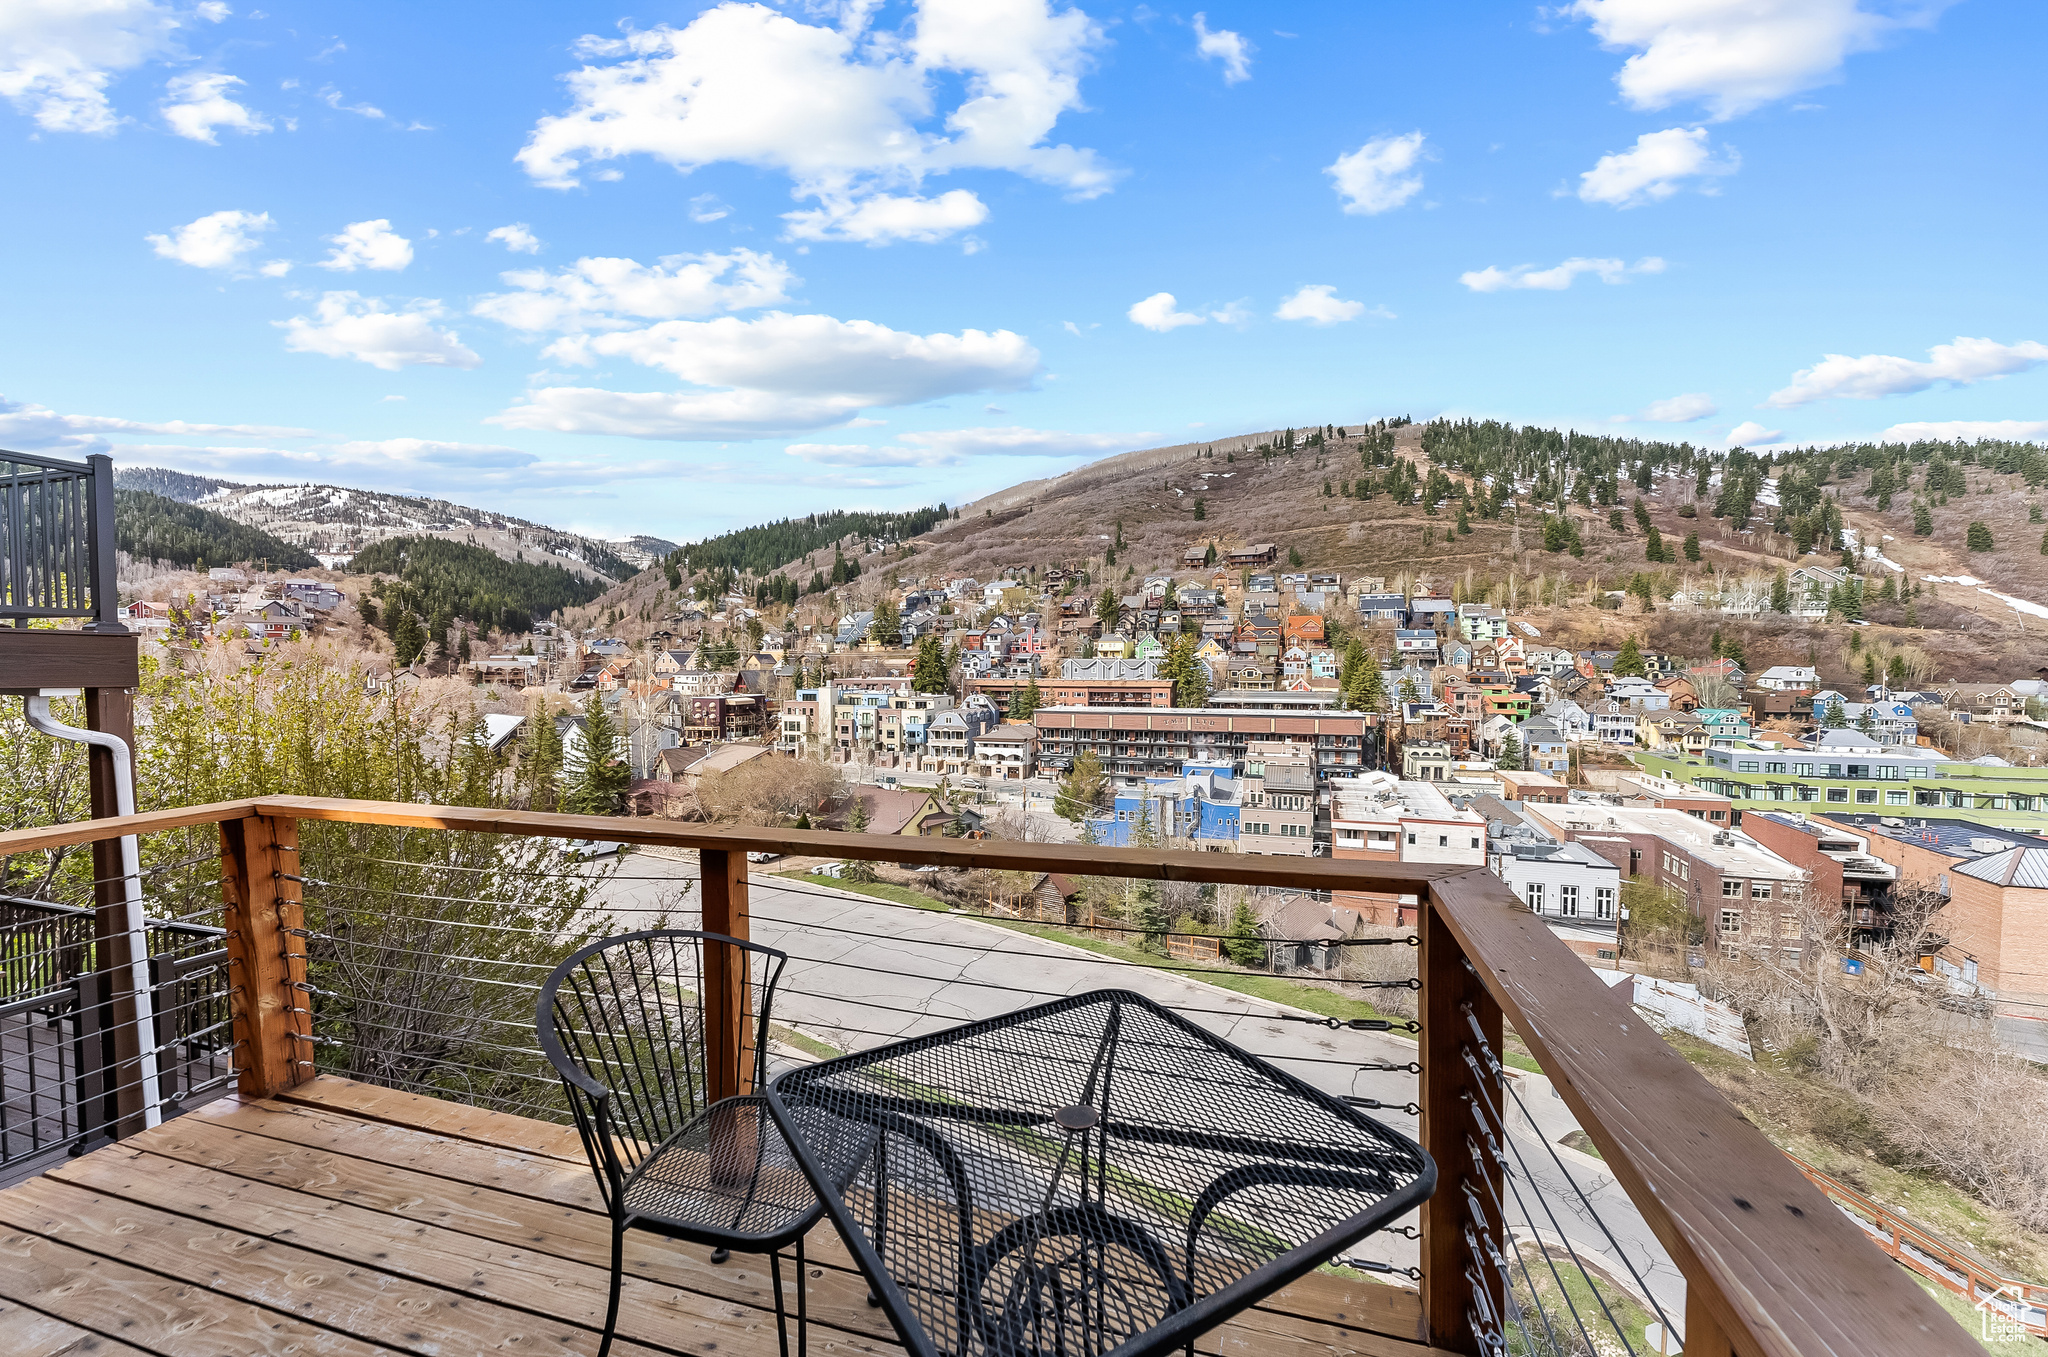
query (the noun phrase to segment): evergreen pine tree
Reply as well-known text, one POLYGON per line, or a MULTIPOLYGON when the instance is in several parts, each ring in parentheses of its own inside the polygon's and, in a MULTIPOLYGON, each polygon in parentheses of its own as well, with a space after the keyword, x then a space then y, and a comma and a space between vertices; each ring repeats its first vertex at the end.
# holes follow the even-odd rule
POLYGON ((1230 960, 1241 966, 1262 968, 1267 962, 1267 947, 1258 934, 1258 925, 1247 898, 1240 896, 1232 912, 1223 949, 1230 960))
POLYGON ((943 651, 936 634, 927 634, 919 639, 913 668, 911 688, 914 692, 937 693, 948 691, 948 669, 943 651))
POLYGON ((1782 614, 1789 613, 1790 608, 1789 587, 1787 572, 1781 567, 1776 573, 1771 592, 1771 607, 1773 611, 1782 614))
POLYGON ((1615 660, 1612 670, 1613 677, 1645 677, 1648 671, 1635 636, 1631 634, 1625 640, 1615 660))
POLYGON ((1837 730, 1845 728, 1848 724, 1843 703, 1838 699, 1830 702, 1824 714, 1823 725, 1826 729, 1837 730))
POLYGON ((1134 921, 1142 932, 1138 946, 1141 950, 1157 955, 1168 954, 1167 933, 1172 925, 1156 882, 1145 880, 1138 885, 1135 894, 1134 921))
POLYGON ((592 690, 583 709, 584 724, 578 749, 569 769, 569 781, 565 808, 574 814, 615 815, 621 813, 630 781, 630 769, 625 759, 620 729, 597 692, 592 690))
POLYGON ((1079 754, 1059 784, 1054 803, 1055 813, 1073 823, 1082 826, 1099 805, 1107 783, 1098 756, 1090 750, 1079 754))
POLYGON ((1688 533, 1684 540, 1683 547, 1684 558, 1690 563, 1698 563, 1701 559, 1701 550, 1697 533, 1688 533))
POLYGON ((1912 530, 1914 535, 1924 537, 1932 535, 1933 528, 1930 509, 1924 502, 1916 501, 1914 505, 1912 530))
POLYGON ((527 717, 525 751, 520 770, 529 809, 551 812, 559 807, 561 793, 560 780, 563 764, 563 749, 553 714, 538 708, 527 717))
POLYGON ((1992 533, 1987 524, 1981 521, 1972 521, 1968 526, 1966 536, 1966 549, 1971 552, 1990 551, 1994 549, 1992 533))
MULTIPOLYGON (((857 883, 873 883, 877 878, 874 862, 866 859, 855 858, 843 860, 839 880, 857 883)), ((870 820, 865 807, 865 799, 857 787, 851 797, 852 803, 846 829, 852 833, 866 833, 870 820)))
POLYGON ((1503 739, 1495 761, 1498 768, 1509 771, 1522 771, 1524 751, 1518 732, 1509 731, 1503 739))

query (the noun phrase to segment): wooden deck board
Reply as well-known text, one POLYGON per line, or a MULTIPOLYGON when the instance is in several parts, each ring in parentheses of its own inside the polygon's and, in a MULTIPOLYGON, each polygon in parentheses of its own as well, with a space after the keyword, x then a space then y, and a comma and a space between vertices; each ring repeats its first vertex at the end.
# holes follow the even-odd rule
POLYGON ((121 1357, 149 1357, 141 1350, 90 1332, 61 1319, 12 1302, 0 1301, 0 1351, 11 1357, 121 1357))
MULTIPOLYGON (((580 1142, 573 1129, 324 1075, 279 1098, 304 1114, 314 1110, 417 1127, 480 1145, 561 1160, 575 1166, 567 1176, 529 1161, 479 1155, 465 1148, 407 1140, 402 1148, 417 1155, 415 1163, 466 1183, 484 1181, 477 1174, 492 1174, 494 1184, 549 1200, 601 1210, 580 1142)), ((1331 1329, 1357 1329, 1419 1343, 1424 1339, 1420 1297, 1411 1290, 1317 1273, 1304 1278, 1234 1322, 1234 1326, 1288 1342, 1343 1343, 1331 1329)), ((855 1266, 840 1240, 821 1229, 810 1240, 812 1260, 853 1272, 855 1266)), ((347 1121, 328 1123, 321 1143, 338 1146, 340 1136, 358 1134, 347 1121)), ((268 1123, 270 1133, 299 1143, 307 1129, 288 1123, 268 1123)), ((246 1113, 237 1115, 237 1125, 251 1125, 246 1113)))
MULTIPOLYGON (((571 1129, 323 1077, 280 1101, 225 1099, 0 1193, 0 1351, 46 1357, 241 1357, 248 1353, 422 1354, 594 1351, 608 1281, 609 1229, 579 1143, 571 1129)), ((629 1234, 620 1357, 703 1352, 772 1357, 777 1349, 766 1261, 740 1256, 714 1267, 700 1248, 629 1234)), ((1410 1291, 1317 1274, 1202 1340, 1199 1350, 1214 1357, 1433 1357, 1419 1339, 1419 1303, 1410 1291)), ((890 1357, 901 1350, 829 1226, 811 1234, 811 1347, 823 1357, 890 1357)))

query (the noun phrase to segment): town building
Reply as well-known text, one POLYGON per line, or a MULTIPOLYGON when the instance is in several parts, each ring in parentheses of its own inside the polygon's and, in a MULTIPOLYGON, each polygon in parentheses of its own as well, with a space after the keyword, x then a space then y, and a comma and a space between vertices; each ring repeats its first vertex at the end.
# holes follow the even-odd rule
POLYGON ((1246 745, 1243 781, 1243 806, 1239 845, 1242 852, 1290 856, 1314 856, 1317 852, 1315 830, 1318 802, 1317 776, 1313 752, 1288 742, 1254 740, 1246 745))
POLYGON ((1621 875, 1619 866, 1582 843, 1557 839, 1526 820, 1489 823, 1488 867, 1583 960, 1594 965, 1609 964, 1618 959, 1621 875))
POLYGON ((1040 733, 1039 763, 1053 772, 1064 771, 1083 750, 1096 754, 1106 772, 1121 779, 1175 775, 1186 763, 1228 763, 1242 771, 1247 747, 1252 740, 1285 740, 1313 751, 1318 780, 1377 762, 1380 717, 1376 713, 1274 712, 1216 707, 1198 708, 1113 709, 1067 706, 1042 708, 1032 718, 1040 733))
MULTIPOLYGON (((1398 779, 1389 774, 1374 771, 1330 782, 1330 852, 1333 859, 1396 863, 1443 863, 1484 867, 1486 822, 1477 812, 1453 804, 1442 784, 1398 779)), ((1369 921, 1380 924, 1413 924, 1418 906, 1415 895, 1364 891, 1334 891, 1332 903, 1359 910, 1369 921)))

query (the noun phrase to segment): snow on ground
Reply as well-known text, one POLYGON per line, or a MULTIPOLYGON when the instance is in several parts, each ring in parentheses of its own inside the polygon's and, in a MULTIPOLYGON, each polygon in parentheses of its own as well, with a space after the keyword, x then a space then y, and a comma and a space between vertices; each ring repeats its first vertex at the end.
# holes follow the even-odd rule
POLYGON ((2048 619, 2048 606, 2012 596, 1989 588, 1980 588, 1977 592, 2000 600, 2016 611, 2043 619, 2048 619))
MULTIPOLYGON (((1874 549, 1869 552, 1867 559, 1874 560, 1896 573, 1904 573, 1905 567, 1883 555, 1881 549, 1874 549)), ((1857 530, 1845 526, 1841 531, 1843 542, 1853 549, 1858 546, 1859 538, 1857 530)), ((1883 540, 1894 540, 1886 536, 1883 540)))
POLYGON ((1975 588, 1978 593, 2000 601, 2019 613, 2048 620, 2048 606, 1983 586, 1985 582, 1976 577, 1967 575, 1947 576, 1926 575, 1921 577, 1924 582, 1946 583, 1975 588))

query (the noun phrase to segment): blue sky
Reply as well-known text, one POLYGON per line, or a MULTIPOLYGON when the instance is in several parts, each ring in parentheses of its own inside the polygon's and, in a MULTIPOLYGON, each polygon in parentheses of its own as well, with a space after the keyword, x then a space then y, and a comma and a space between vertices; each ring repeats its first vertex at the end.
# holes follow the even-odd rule
POLYGON ((1 217, 0 446, 115 457, 253 480, 314 479, 435 494, 589 531, 686 537, 818 508, 954 502, 1112 452, 1278 426, 1452 413, 1748 447, 1886 435, 2048 437, 2048 339, 2039 253, 2045 113, 2034 89, 2048 10, 2014 0, 1581 0, 1554 5, 1210 4, 1198 9, 1007 0, 648 7, 22 0, 0 12, 0 154, 11 210, 1 217))

